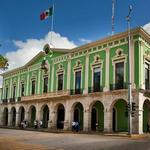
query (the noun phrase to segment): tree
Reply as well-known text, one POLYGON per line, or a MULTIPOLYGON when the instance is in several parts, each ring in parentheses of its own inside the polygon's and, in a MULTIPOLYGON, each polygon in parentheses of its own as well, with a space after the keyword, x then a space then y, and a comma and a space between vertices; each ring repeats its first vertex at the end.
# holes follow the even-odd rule
POLYGON ((4 70, 7 69, 9 64, 8 63, 8 59, 3 56, 0 54, 0 70, 4 70))

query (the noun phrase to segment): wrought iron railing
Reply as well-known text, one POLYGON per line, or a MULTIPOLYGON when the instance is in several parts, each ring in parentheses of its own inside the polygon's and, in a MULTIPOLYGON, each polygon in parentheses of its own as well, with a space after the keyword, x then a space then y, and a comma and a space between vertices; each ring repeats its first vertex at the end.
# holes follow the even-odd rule
POLYGON ((116 84, 110 84, 110 90, 116 90, 123 89, 127 89, 128 88, 128 84, 126 83, 118 83, 116 84))
POLYGON ((8 99, 3 99, 2 102, 3 104, 7 104, 8 103, 8 99))
POLYGON ((101 92, 103 92, 103 87, 102 86, 100 87, 88 87, 88 93, 101 92))
POLYGON ((71 89, 70 91, 70 95, 72 95, 83 94, 83 89, 71 89))

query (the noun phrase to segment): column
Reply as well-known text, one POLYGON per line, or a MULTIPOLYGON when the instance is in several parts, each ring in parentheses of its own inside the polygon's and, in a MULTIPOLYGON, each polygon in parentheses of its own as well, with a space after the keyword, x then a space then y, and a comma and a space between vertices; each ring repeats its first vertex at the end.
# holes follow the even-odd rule
POLYGON ((53 86, 54 82, 54 65, 52 61, 52 67, 51 80, 51 92, 55 91, 54 90, 53 87, 54 89, 54 84, 53 86))
POLYGON ((84 120, 83 125, 84 123, 83 128, 83 129, 86 133, 87 132, 91 130, 91 113, 89 109, 85 109, 84 114, 84 120))
POLYGON ((70 108, 68 100, 66 102, 65 115, 64 126, 64 130, 70 130, 71 128, 71 124, 70 121, 71 123, 70 119, 71 111, 70 113, 70 108))
POLYGON ((26 96, 30 95, 29 94, 28 89, 29 91, 29 84, 30 86, 29 81, 29 71, 27 71, 27 76, 26 89, 26 96))
POLYGON ((112 111, 109 110, 109 108, 105 108, 107 109, 104 109, 104 132, 112 132, 112 111))
POLYGON ((41 86, 40 87, 41 75, 41 69, 39 69, 38 76, 38 94, 40 94, 40 90, 41 86))
POLYGON ((107 48, 105 50, 106 54, 105 63, 105 84, 104 91, 109 91, 109 50, 111 49, 107 48))
POLYGON ((16 121, 15 126, 18 127, 19 125, 19 118, 20 114, 19 116, 19 111, 16 111, 16 121))
POLYGON ((9 98, 12 98, 12 77, 10 80, 10 85, 9 94, 9 98))
POLYGON ((49 129, 56 129, 56 111, 55 113, 54 109, 49 109, 51 110, 49 114, 49 119, 50 117, 49 121, 48 126, 49 129))
POLYGON ((3 113, 1 108, 0 110, 0 126, 4 125, 3 124, 3 113))
POLYGON ((8 126, 9 126, 13 125, 11 124, 12 118, 11 111, 8 111, 8 126))
POLYGON ((71 68, 71 63, 70 54, 68 60, 67 74, 67 90, 70 90, 70 82, 71 68))
POLYGON ((20 74, 18 77, 18 83, 17 86, 18 84, 17 89, 17 97, 20 97, 20 74))
POLYGON ((89 53, 87 51, 86 56, 85 69, 85 85, 84 94, 88 94, 88 82, 89 68, 89 53))
POLYGON ((136 88, 135 84, 134 80, 135 82, 134 77, 134 70, 135 72, 134 63, 135 59, 134 52, 135 48, 134 50, 134 40, 131 40, 131 77, 132 85, 132 89, 135 89, 136 88))

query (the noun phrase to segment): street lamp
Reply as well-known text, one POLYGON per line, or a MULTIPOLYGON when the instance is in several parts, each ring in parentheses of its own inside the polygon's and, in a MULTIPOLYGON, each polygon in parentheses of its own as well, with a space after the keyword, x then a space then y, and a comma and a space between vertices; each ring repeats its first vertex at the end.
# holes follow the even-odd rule
POLYGON ((129 70, 128 85, 128 98, 129 106, 129 110, 128 114, 129 112, 128 118, 129 116, 128 121, 128 134, 131 135, 132 133, 132 90, 131 75, 131 43, 130 28, 130 24, 131 16, 130 16, 132 11, 132 7, 130 4, 129 8, 129 12, 128 16, 126 16, 127 25, 128 31, 128 49, 129 47, 128 52, 128 66, 129 70))

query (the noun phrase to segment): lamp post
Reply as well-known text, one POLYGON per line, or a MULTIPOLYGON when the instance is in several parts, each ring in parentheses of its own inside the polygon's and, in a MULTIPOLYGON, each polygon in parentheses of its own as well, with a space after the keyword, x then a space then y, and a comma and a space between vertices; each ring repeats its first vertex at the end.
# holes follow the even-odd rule
POLYGON ((128 16, 126 16, 127 25, 128 31, 128 49, 129 47, 128 52, 128 66, 129 70, 128 83, 128 100, 129 104, 128 119, 128 134, 131 135, 132 133, 132 90, 131 75, 131 44, 130 29, 130 24, 131 16, 130 16, 132 11, 132 7, 130 4, 129 8, 129 12, 128 16))

